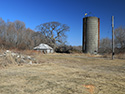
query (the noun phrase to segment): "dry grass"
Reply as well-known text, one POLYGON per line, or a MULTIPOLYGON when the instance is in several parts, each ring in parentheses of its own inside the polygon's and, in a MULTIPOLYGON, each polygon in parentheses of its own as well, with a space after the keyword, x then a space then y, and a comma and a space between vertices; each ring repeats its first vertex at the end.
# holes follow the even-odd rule
POLYGON ((11 55, 6 55, 8 56, 0 57, 0 68, 3 68, 17 65, 18 64, 15 60, 11 55))
POLYGON ((39 54, 33 54, 29 52, 28 54, 30 54, 38 60, 40 64, 29 65, 17 66, 13 66, 6 68, 0 70, 0 84, 0 94, 124 94, 125 86, 125 60, 119 59, 111 60, 107 59, 91 58, 86 58, 86 55, 82 54, 52 54, 42 55, 38 53, 39 54))
MULTIPOLYGON (((116 54, 115 53, 114 58, 119 59, 125 59, 125 53, 120 53, 122 54, 116 54)), ((105 54, 100 57, 107 58, 112 58, 112 54, 105 54)))
POLYGON ((123 54, 118 54, 117 53, 116 58, 121 59, 125 59, 125 53, 123 54))

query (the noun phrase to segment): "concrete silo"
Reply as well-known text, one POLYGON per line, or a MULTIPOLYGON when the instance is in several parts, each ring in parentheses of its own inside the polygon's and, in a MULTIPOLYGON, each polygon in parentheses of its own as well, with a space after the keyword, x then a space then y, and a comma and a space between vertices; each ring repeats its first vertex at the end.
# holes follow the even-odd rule
POLYGON ((96 17, 87 17, 83 18, 83 44, 82 49, 84 53, 89 53, 94 54, 98 53, 99 44, 100 36, 100 19, 96 17))

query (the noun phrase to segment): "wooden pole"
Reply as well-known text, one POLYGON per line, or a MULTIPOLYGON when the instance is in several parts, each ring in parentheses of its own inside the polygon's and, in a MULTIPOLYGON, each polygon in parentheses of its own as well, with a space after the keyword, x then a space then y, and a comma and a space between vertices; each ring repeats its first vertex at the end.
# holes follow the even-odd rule
POLYGON ((114 16, 112 16, 112 61, 114 58, 114 16))

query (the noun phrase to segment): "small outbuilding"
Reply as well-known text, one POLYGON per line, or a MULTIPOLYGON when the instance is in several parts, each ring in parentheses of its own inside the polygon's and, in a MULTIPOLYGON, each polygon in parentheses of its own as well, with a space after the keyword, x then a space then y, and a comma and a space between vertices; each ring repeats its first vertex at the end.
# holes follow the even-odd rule
POLYGON ((53 48, 46 44, 41 43, 39 46, 34 47, 34 50, 41 51, 43 53, 53 53, 54 52, 53 48))

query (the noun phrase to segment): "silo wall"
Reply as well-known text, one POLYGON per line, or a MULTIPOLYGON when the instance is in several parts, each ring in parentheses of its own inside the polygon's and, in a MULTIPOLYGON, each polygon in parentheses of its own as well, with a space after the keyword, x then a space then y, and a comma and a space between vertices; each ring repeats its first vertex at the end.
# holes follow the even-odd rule
POLYGON ((99 39, 100 29, 100 19, 96 17, 87 17, 83 18, 83 52, 85 53, 89 53, 94 54, 98 53, 99 43, 99 41, 100 37, 99 39))

